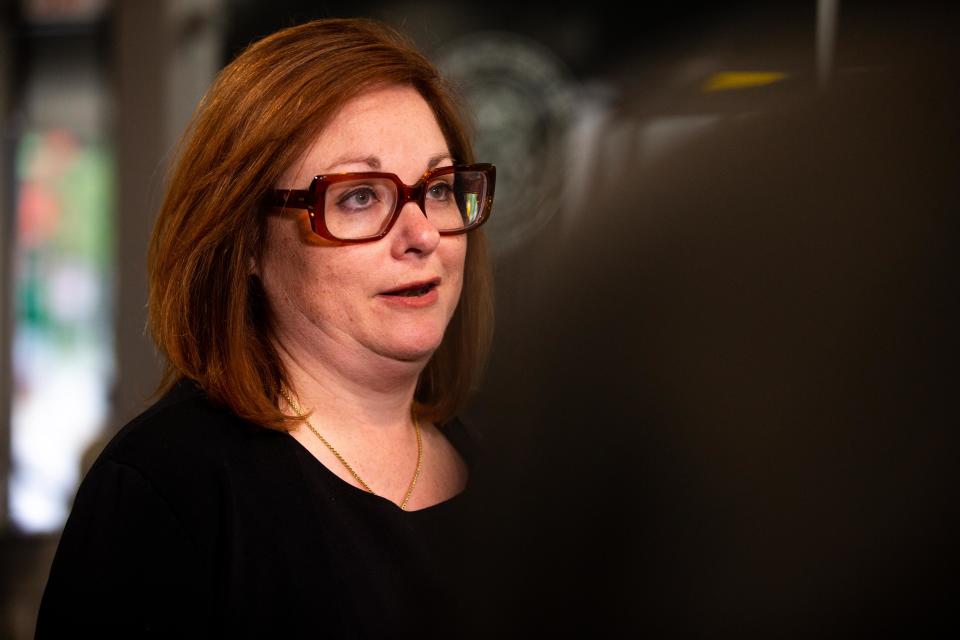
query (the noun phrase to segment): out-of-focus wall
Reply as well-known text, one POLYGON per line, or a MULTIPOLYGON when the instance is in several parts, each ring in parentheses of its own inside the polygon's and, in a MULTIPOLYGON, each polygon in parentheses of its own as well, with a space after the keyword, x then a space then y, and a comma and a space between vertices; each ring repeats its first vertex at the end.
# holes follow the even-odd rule
POLYGON ((11 228, 13 217, 12 196, 8 179, 11 171, 9 165, 11 145, 7 135, 10 102, 11 68, 10 26, 6 12, 0 12, 0 530, 4 528, 8 515, 8 480, 10 469, 10 334, 12 314, 10 302, 11 296, 8 288, 10 280, 10 256, 11 228))

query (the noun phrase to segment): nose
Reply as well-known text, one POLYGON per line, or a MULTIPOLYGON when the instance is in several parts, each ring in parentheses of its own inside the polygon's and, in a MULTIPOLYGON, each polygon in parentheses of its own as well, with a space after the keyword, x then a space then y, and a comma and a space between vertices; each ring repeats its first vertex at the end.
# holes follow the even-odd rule
POLYGON ((417 203, 411 201, 404 205, 390 235, 394 236, 392 249, 396 258, 410 253, 421 254, 431 254, 437 247, 441 237, 437 229, 417 203))

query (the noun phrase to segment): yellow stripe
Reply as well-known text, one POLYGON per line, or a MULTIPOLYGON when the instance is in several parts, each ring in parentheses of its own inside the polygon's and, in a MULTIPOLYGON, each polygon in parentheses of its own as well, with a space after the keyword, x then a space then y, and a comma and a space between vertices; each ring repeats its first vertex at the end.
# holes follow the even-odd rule
POLYGON ((772 84, 787 78, 788 74, 781 72, 757 71, 727 71, 713 74, 704 84, 703 91, 708 92, 739 89, 761 86, 772 84))

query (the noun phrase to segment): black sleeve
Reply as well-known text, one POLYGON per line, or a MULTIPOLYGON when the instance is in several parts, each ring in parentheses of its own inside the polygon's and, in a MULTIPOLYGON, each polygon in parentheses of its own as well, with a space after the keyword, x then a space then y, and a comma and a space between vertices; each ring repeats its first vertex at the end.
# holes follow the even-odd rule
POLYGON ((59 543, 39 611, 35 638, 55 638, 73 636, 79 631, 93 631, 97 636, 150 637, 185 637, 203 634, 207 598, 202 561, 197 546, 160 493, 136 468, 108 459, 100 459, 83 481, 59 543))

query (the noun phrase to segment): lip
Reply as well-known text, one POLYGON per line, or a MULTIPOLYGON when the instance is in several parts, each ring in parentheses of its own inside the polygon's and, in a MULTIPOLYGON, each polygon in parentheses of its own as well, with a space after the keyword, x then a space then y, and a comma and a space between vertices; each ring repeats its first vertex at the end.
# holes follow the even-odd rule
POLYGON ((404 284, 384 291, 378 294, 377 298, 393 306, 401 308, 421 308, 430 306, 436 303, 439 298, 438 288, 441 283, 441 278, 426 279, 428 280, 412 281, 404 284), (419 296, 404 296, 390 295, 391 293, 408 289, 425 287, 430 285, 434 285, 426 294, 419 296))
POLYGON ((389 295, 395 292, 402 291, 408 289, 425 287, 433 284, 434 290, 441 284, 441 278, 436 277, 429 279, 409 282, 381 292, 379 295, 389 295))

